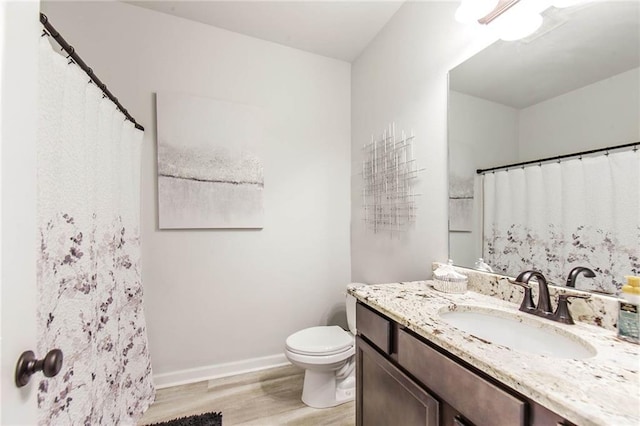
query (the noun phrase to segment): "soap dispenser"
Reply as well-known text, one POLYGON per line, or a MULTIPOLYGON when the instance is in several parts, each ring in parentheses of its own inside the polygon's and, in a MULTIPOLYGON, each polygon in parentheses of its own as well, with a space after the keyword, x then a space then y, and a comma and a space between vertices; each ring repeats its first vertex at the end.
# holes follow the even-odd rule
POLYGON ((619 302, 618 333, 619 338, 635 343, 640 343, 640 277, 634 276, 627 276, 627 284, 622 287, 622 298, 619 302))
POLYGON ((494 272, 492 268, 486 263, 484 262, 483 258, 479 258, 475 263, 474 265, 474 269, 485 272, 489 272, 492 273, 494 272))

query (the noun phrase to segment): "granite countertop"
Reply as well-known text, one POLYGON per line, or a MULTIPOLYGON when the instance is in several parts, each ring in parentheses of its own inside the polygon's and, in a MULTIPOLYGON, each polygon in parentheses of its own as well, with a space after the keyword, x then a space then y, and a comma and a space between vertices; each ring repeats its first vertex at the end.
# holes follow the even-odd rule
POLYGON ((430 281, 370 285, 351 284, 347 291, 362 302, 385 315, 527 397, 578 425, 640 425, 640 346, 618 340, 614 332, 598 327, 578 322, 571 326, 542 319, 518 311, 519 305, 470 291, 463 294, 446 294, 433 289, 430 281), (543 355, 521 352, 477 338, 450 325, 439 318, 439 312, 450 310, 465 310, 465 305, 517 314, 526 321, 539 321, 543 327, 554 327, 562 334, 573 333, 586 341, 598 351, 594 357, 579 360, 555 358, 543 355))

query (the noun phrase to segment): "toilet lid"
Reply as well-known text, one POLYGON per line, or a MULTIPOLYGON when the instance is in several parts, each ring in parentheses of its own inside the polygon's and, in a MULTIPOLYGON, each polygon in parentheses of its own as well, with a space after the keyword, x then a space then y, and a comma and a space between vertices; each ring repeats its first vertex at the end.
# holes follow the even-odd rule
POLYGON ((286 340, 286 347, 290 351, 305 355, 329 355, 341 352, 353 346, 354 342, 353 336, 338 326, 319 326, 301 330, 289 336, 286 340))

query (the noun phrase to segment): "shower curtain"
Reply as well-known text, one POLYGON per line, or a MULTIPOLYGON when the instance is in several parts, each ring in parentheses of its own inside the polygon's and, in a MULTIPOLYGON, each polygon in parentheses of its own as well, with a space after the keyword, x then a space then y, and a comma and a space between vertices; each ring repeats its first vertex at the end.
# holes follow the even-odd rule
POLYGON ((143 291, 140 278, 139 215, 140 152, 143 133, 133 126, 88 78, 80 68, 55 52, 46 37, 42 37, 40 49, 38 147, 38 221, 39 255, 37 271, 38 303, 38 352, 42 355, 52 348, 60 348, 64 354, 63 370, 55 377, 42 379, 38 388, 39 424, 90 425, 133 424, 155 398, 142 302, 143 291))
POLYGON ((589 267, 596 272, 596 279, 584 278, 578 281, 578 288, 616 293, 625 282, 625 275, 639 275, 640 268, 640 154, 635 150, 547 164, 538 165, 485 174, 483 186, 484 208, 484 258, 495 270, 510 275, 515 275, 525 269, 538 269, 552 282, 564 284, 570 270, 577 265, 589 267))

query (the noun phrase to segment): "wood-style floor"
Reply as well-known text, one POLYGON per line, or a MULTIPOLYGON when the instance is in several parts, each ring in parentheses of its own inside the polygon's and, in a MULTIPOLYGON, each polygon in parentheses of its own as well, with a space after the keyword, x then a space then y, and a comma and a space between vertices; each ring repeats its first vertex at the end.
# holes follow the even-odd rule
POLYGON ((157 390, 156 400, 141 420, 140 424, 145 425, 170 420, 180 417, 214 411, 221 411, 223 416, 223 426, 240 425, 314 425, 351 426, 355 424, 355 406, 353 401, 333 408, 315 409, 304 405, 300 399, 303 383, 304 371, 294 366, 286 366, 263 371, 157 390))

